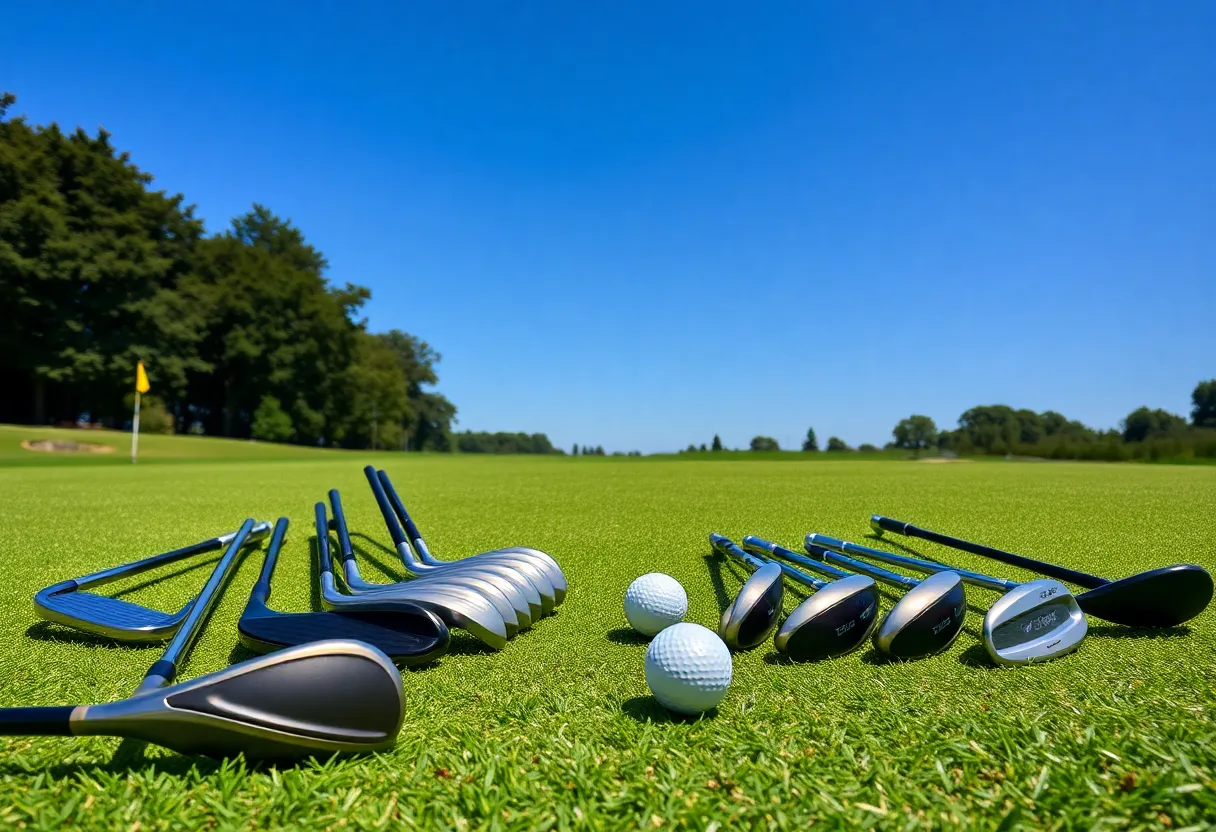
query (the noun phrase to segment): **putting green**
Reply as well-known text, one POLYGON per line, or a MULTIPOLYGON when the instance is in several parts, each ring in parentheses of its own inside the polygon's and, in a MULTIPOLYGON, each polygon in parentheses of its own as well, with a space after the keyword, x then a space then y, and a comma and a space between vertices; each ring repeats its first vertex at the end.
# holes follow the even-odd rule
MULTIPOLYGON (((0 591, 0 706, 83 703, 126 697, 160 650, 109 647, 37 622, 30 597, 46 584, 235 529, 245 516, 292 519, 270 604, 281 610, 309 609, 311 507, 331 487, 340 487, 368 579, 400 575, 360 470, 369 461, 388 469, 433 549, 442 558, 516 543, 541 548, 558 558, 572 587, 565 606, 494 654, 459 633, 453 651, 432 668, 406 673, 407 717, 396 749, 380 756, 266 769, 187 758, 138 743, 100 738, 12 738, 0 741, 0 823, 7 827, 119 829, 287 827, 336 828, 589 826, 594 828, 771 826, 800 827, 811 821, 843 826, 1061 828, 1083 826, 1200 828, 1216 817, 1216 608, 1174 630, 1136 631, 1091 621, 1091 634, 1077 654, 1042 666, 995 670, 978 641, 982 613, 994 594, 971 588, 969 624, 950 651, 906 665, 884 663, 871 651, 814 665, 784 665, 767 646, 735 657, 735 683, 716 713, 700 720, 672 721, 648 695, 641 670, 646 643, 626 630, 620 601, 628 582, 645 571, 665 571, 684 583, 690 598, 689 620, 713 626, 744 573, 709 554, 707 533, 756 534, 796 547, 808 530, 863 541, 873 512, 1114 577, 1172 562, 1196 562, 1216 572, 1216 469, 1205 467, 981 462, 941 465, 906 462, 683 462, 558 458, 328 454, 292 449, 292 460, 163 462, 153 465, 28 465, 0 468, 1 560, 8 570, 0 591)), ((235 622, 262 561, 259 551, 244 561, 182 673, 187 678, 248 656, 237 644, 235 622)), ((206 576, 199 567, 124 595, 169 610, 187 601, 206 576)), ((1027 573, 908 539, 916 551, 1017 579, 1027 573)))

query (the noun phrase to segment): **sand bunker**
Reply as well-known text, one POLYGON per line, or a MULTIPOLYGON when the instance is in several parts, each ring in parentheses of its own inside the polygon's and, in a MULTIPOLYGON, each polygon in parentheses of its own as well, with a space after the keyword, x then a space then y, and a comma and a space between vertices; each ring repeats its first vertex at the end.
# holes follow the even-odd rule
POLYGON ((20 444, 26 450, 46 452, 63 452, 74 453, 78 452, 99 453, 108 453, 114 450, 112 446, 71 441, 39 440, 26 440, 20 444))

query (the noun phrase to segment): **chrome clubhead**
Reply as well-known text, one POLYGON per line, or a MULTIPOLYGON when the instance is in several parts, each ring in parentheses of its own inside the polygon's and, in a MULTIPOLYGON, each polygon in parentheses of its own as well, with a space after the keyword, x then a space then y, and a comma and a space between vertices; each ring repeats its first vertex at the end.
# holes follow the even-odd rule
POLYGON ((79 590, 75 581, 68 580, 42 589, 34 597, 35 610, 42 619, 105 638, 128 643, 156 643, 166 641, 176 633, 190 609, 193 599, 176 612, 169 613, 124 601, 120 599, 79 590))
POLYGON ((306 644, 258 657, 189 681, 113 703, 75 707, 69 719, 71 734, 134 737, 183 753, 221 757, 243 754, 250 759, 287 759, 318 755, 375 751, 392 746, 404 717, 404 690, 399 672, 382 652, 360 641, 330 640, 306 644))
POLYGON ((733 650, 747 650, 755 647, 766 639, 775 626, 782 610, 783 590, 783 573, 778 565, 770 563, 761 567, 751 574, 736 598, 722 614, 719 633, 726 645, 733 650))
POLYGON ((879 596, 876 584, 871 578, 859 575, 853 575, 829 583, 799 605, 783 622, 774 639, 775 649, 796 661, 813 661, 844 655, 860 647, 871 635, 879 620, 879 596))
POLYGON ((935 654, 949 647, 961 632, 966 612, 966 600, 964 586, 959 576, 952 572, 941 572, 929 576, 910 589, 888 614, 876 630, 873 639, 876 649, 895 659, 915 659, 935 654))
POLYGON ((1053 579, 1042 579, 1023 584, 1004 595, 991 606, 985 617, 983 628, 984 644, 992 660, 999 665, 1021 665, 1053 659, 1076 650, 1085 636, 1088 628, 1086 618, 1073 594, 1065 585, 1053 579))

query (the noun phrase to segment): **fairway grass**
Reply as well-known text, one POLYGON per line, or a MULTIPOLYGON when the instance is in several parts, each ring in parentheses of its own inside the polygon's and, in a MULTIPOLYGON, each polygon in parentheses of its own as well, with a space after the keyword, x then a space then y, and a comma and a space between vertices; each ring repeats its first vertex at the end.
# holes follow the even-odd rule
MULTIPOLYGON (((102 702, 128 696, 160 649, 107 646, 37 622, 30 597, 50 583, 232 530, 247 516, 292 518, 270 603, 283 611, 315 609, 310 556, 312 504, 340 487, 367 578, 401 574, 360 470, 369 461, 386 467, 437 556, 453 557, 511 544, 535 546, 556 556, 571 584, 565 605, 494 653, 461 634, 436 666, 405 673, 407 715, 396 749, 381 755, 271 769, 189 758, 129 740, 41 737, 0 739, 0 826, 38 829, 305 828, 640 828, 775 827, 992 828, 1204 828, 1216 815, 1216 611, 1164 631, 1131 630, 1091 620, 1090 636, 1075 655, 1040 666, 996 670, 980 644, 981 616, 995 594, 970 587, 968 625, 953 647, 935 658, 902 664, 885 663, 871 650, 819 664, 787 665, 766 645, 735 657, 733 686, 718 709, 700 720, 672 720, 648 695, 642 672, 646 641, 628 632, 620 603, 627 584, 645 571, 667 571, 689 591, 689 620, 712 627, 744 578, 740 567, 709 555, 707 533, 754 534, 797 548, 809 530, 864 542, 872 512, 1113 577, 1179 561, 1216 569, 1216 469, 1207 467, 976 462, 954 466, 891 462, 677 462, 598 459, 350 454, 307 451, 309 459, 0 468, 0 561, 8 567, 0 591, 0 706, 102 702)), ((260 549, 244 560, 182 673, 187 678, 250 656, 237 643, 235 624, 262 562, 260 549)), ((171 610, 186 602, 207 574, 199 567, 125 596, 171 610)), ((913 540, 901 540, 920 553, 1016 579, 1027 573, 913 540)), ((801 595, 787 588, 787 613, 801 595)))

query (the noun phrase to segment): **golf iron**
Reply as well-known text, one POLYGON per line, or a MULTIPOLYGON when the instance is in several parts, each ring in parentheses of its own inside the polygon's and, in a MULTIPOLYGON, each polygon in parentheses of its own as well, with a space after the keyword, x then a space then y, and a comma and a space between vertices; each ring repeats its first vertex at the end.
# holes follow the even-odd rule
MULTIPOLYGON (((153 643, 167 641, 177 632, 193 604, 193 599, 176 612, 164 612, 110 596, 98 595, 86 590, 203 553, 225 549, 237 535, 236 531, 185 547, 54 584, 39 591, 34 598, 35 611, 42 619, 123 643, 153 643)), ((270 531, 270 523, 257 523, 244 540, 246 544, 256 542, 270 531)))
POLYGON ((259 579, 255 584, 238 624, 240 642, 248 649, 263 653, 323 639, 345 639, 361 641, 381 650, 394 662, 405 665, 420 665, 434 661, 446 652, 450 639, 449 629, 435 614, 411 602, 387 599, 342 612, 312 612, 288 613, 271 610, 267 605, 271 590, 271 581, 289 524, 287 517, 280 517, 276 522, 259 579))
POLYGON ((882 620, 873 635, 874 646, 881 652, 893 658, 904 660, 926 657, 940 652, 950 646, 962 630, 966 611, 965 591, 960 577, 954 572, 943 572, 918 580, 864 563, 808 542, 803 545, 812 556, 907 591, 882 620))
POLYGON ((714 550, 738 558, 753 571, 734 600, 722 613, 719 634, 727 646, 733 650, 747 650, 755 647, 765 640, 776 625, 782 610, 784 584, 780 567, 772 563, 765 563, 744 552, 724 536, 710 533, 710 542, 714 550))
POLYGON ((835 577, 833 581, 819 580, 787 564, 759 559, 777 564, 788 578, 815 590, 814 594, 807 598, 787 617, 778 630, 774 642, 776 649, 797 661, 814 661, 846 655, 860 647, 872 634, 879 620, 879 594, 874 580, 867 576, 850 574, 800 556, 789 550, 755 536, 748 536, 743 539, 741 549, 754 555, 763 552, 802 562, 823 573, 835 577))
POLYGON ((447 567, 470 564, 485 559, 490 559, 528 566, 530 576, 535 574, 532 569, 539 570, 552 589, 552 601, 546 613, 563 602, 568 588, 566 579, 556 560, 542 551, 527 547, 506 547, 451 561, 439 560, 433 556, 405 507, 386 472, 382 470, 375 472, 371 465, 363 469, 374 493, 378 490, 373 481, 373 473, 408 536, 409 541, 422 564, 433 567, 447 567))
POLYGON ((1179 625, 1193 618, 1205 609, 1213 596, 1213 579, 1206 570, 1196 564, 1181 564, 1154 569, 1113 581, 1108 579, 952 537, 879 515, 873 515, 869 521, 873 531, 880 537, 887 531, 923 539, 1079 585, 1091 590, 1075 596, 1077 603, 1087 615, 1130 627, 1166 627, 1179 625))
POLYGON ((358 641, 338 640, 314 642, 262 656, 174 685, 179 663, 189 651, 235 565, 240 550, 255 526, 249 518, 235 535, 161 658, 151 666, 132 698, 105 704, 0 709, 0 735, 118 736, 140 739, 184 753, 220 757, 243 754, 250 759, 288 759, 321 754, 370 751, 392 746, 404 717, 404 691, 399 673, 382 652, 358 641))
POLYGON ((314 508, 321 600, 326 609, 339 611, 356 610, 369 605, 375 605, 386 599, 399 599, 413 602, 435 613, 447 626, 465 629, 471 635, 493 649, 500 649, 505 646, 508 636, 506 622, 492 603, 479 593, 464 586, 417 582, 409 582, 386 586, 377 592, 367 592, 361 595, 346 595, 337 589, 332 565, 326 508, 324 503, 318 502, 314 508))
POLYGON ((992 604, 985 616, 982 633, 984 645, 994 663, 1001 665, 1022 665, 1057 658, 1077 650, 1088 629, 1086 619, 1071 591, 1062 583, 1047 578, 1021 584, 944 565, 893 554, 818 534, 809 534, 807 542, 846 554, 857 555, 927 573, 955 572, 966 583, 1007 592, 992 604))

